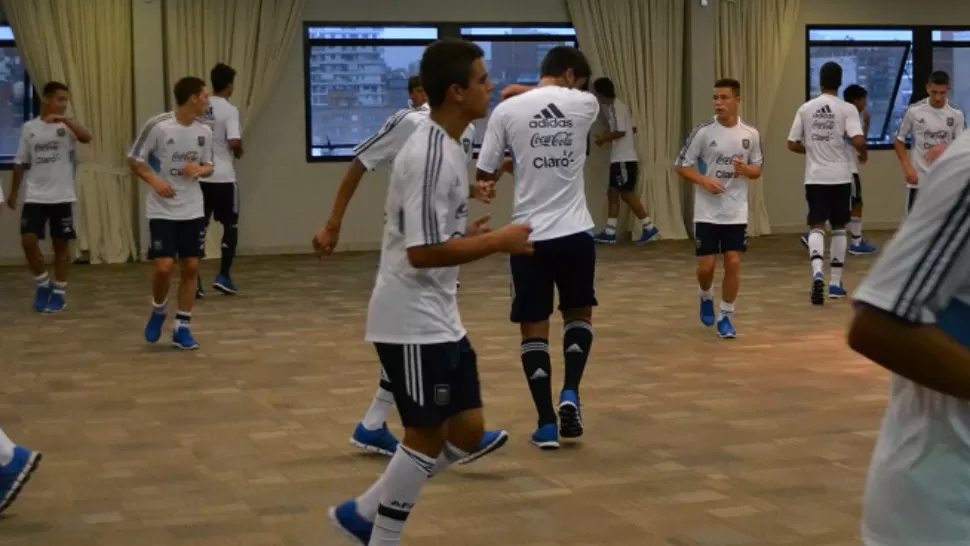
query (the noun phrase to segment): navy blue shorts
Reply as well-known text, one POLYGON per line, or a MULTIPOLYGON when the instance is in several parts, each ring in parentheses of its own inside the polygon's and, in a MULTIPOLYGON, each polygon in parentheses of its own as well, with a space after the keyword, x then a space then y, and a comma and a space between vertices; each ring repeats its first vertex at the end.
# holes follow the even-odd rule
POLYGON ((150 243, 148 255, 149 259, 169 258, 176 259, 201 258, 204 254, 206 235, 206 220, 203 216, 195 219, 185 220, 149 219, 150 243))
POLYGON ((51 238, 57 240, 76 240, 73 218, 73 202, 48 204, 44 203, 24 203, 21 212, 21 235, 33 234, 40 240, 45 240, 46 232, 49 228, 51 238))
POLYGON ((695 255, 699 257, 723 254, 729 252, 747 252, 747 224, 720 224, 697 222, 694 230, 695 246, 695 255))
POLYGON ((586 231, 558 238, 534 242, 534 254, 525 256, 509 256, 512 281, 512 306, 510 318, 513 323, 536 323, 548 320, 554 310, 555 292, 558 291, 560 311, 596 306, 595 281, 596 249, 593 237, 586 231))
POLYGON ((634 191, 636 187, 638 174, 638 162, 633 161, 627 162, 615 162, 610 164, 610 187, 617 190, 622 193, 634 191))

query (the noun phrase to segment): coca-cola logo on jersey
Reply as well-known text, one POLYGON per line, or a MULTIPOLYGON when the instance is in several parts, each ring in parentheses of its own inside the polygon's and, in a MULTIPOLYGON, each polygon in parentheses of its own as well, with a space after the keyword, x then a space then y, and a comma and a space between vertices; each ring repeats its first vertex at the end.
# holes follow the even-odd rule
POLYGON ((531 142, 531 147, 535 148, 546 147, 567 147, 573 145, 573 133, 561 131, 553 134, 546 134, 536 133, 532 135, 531 142))
POLYGON ((190 151, 186 152, 175 152, 172 154, 171 161, 172 163, 189 162, 198 162, 200 158, 199 152, 195 151, 190 151))

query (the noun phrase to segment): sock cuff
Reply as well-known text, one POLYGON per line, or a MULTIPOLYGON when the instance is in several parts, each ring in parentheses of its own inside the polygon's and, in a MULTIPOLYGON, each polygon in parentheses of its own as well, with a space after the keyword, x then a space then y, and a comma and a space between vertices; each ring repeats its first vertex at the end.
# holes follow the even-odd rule
POLYGON ((846 235, 846 229, 839 229, 837 230, 832 230, 831 235, 833 237, 840 237, 838 236, 845 237, 846 235))
POLYGON ((35 275, 34 278, 37 281, 44 281, 49 279, 49 272, 45 272, 39 275, 35 275))
POLYGON ((549 343, 547 339, 537 338, 530 338, 522 341, 521 348, 521 353, 524 354, 530 352, 549 352, 549 343))
POLYGON ((152 303, 153 307, 159 309, 167 307, 168 303, 166 299, 164 302, 158 303, 153 300, 152 303))
POLYGON ((425 475, 430 476, 437 461, 428 456, 409 448, 403 444, 399 444, 398 450, 395 456, 403 456, 413 463, 415 467, 424 473, 425 475))
POLYGON ((575 319, 570 321, 564 325, 564 330, 567 334, 571 330, 578 330, 576 329, 586 330, 592 333, 592 325, 588 320, 584 319, 575 319))
POLYGON ((453 463, 466 457, 470 454, 453 445, 452 443, 446 442, 443 448, 443 453, 449 462, 453 463))

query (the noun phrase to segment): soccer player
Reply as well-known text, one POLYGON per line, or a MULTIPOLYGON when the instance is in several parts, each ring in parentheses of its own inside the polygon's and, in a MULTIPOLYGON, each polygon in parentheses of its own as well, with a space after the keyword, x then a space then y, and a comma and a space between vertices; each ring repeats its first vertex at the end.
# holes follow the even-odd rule
POLYGON ((592 235, 593 221, 586 202, 584 174, 588 133, 599 112, 599 102, 593 94, 578 89, 585 85, 591 72, 587 59, 577 48, 558 46, 549 51, 542 62, 540 83, 534 88, 518 87, 504 94, 520 93, 506 99, 495 108, 489 119, 477 166, 480 180, 494 179, 500 172, 507 147, 512 152, 515 183, 512 222, 531 224, 535 254, 510 257, 512 284, 511 321, 520 325, 521 341, 521 361, 538 414, 538 425, 531 442, 542 449, 558 449, 560 433, 564 438, 579 438, 583 433, 579 388, 593 341, 592 310, 597 303, 595 292, 596 249, 592 235), (558 288, 559 306, 565 327, 563 343, 565 365, 564 384, 559 398, 558 417, 552 403, 549 345, 549 318, 554 310, 554 290, 558 288))
POLYGON ((66 291, 71 260, 70 242, 76 239, 73 217, 73 206, 76 201, 75 179, 77 143, 89 143, 93 135, 76 121, 65 116, 70 100, 69 89, 65 84, 51 80, 42 89, 42 109, 40 117, 26 122, 22 129, 17 153, 15 157, 12 186, 7 201, 8 208, 15 209, 20 202, 21 185, 26 181, 26 189, 21 214, 21 235, 25 256, 36 283, 36 293, 33 306, 35 311, 48 313, 61 312, 66 306, 66 291), (54 280, 52 285, 39 240, 45 239, 46 231, 50 231, 54 253, 54 280))
MULTIPOLYGON (((239 159, 244 155, 238 109, 229 102, 233 92, 236 70, 221 62, 212 68, 210 75, 212 90, 207 111, 203 121, 213 133, 214 166, 213 175, 200 180, 204 201, 205 222, 207 227, 211 218, 223 225, 220 270, 213 283, 213 288, 227 295, 236 295, 238 290, 231 277, 231 270, 238 242, 239 195, 233 159, 239 159)), ((197 297, 204 297, 203 282, 198 278, 197 297)))
POLYGON ((468 225, 467 218, 470 189, 465 151, 460 140, 469 123, 486 115, 493 86, 486 71, 481 48, 469 41, 442 40, 427 47, 420 64, 420 74, 431 106, 430 121, 420 126, 395 158, 385 209, 386 217, 379 271, 368 310, 367 341, 373 343, 388 377, 406 434, 381 478, 362 496, 329 510, 334 524, 358 543, 384 546, 399 545, 403 529, 428 479, 478 448, 485 432, 476 357, 461 321, 457 300, 458 266, 498 252, 519 253, 531 251, 528 224, 511 224, 497 231, 489 231, 486 217, 468 225))
POLYGON ((4 512, 15 500, 41 462, 43 455, 39 452, 34 452, 14 444, 6 434, 0 428, 0 515, 4 512))
POLYGON ((805 178, 805 193, 808 206, 807 223, 811 230, 808 243, 812 272, 811 302, 815 305, 823 305, 825 300, 825 284, 823 268, 826 222, 831 225, 829 298, 844 298, 847 294, 841 282, 847 248, 846 226, 849 221, 853 188, 853 171, 856 160, 846 147, 845 138, 849 139, 861 162, 867 161, 866 141, 857 108, 838 97, 838 90, 842 84, 842 67, 834 62, 827 62, 820 69, 821 96, 804 103, 798 110, 788 137, 788 149, 796 153, 806 155, 805 178))
MULTIPOLYGON (((327 223, 315 236, 313 242, 315 251, 318 256, 330 255, 338 242, 343 217, 357 188, 365 173, 390 164, 416 130, 428 121, 430 112, 426 94, 417 75, 409 79, 410 108, 399 110, 387 120, 381 131, 361 143, 355 150, 357 155, 348 168, 341 183, 327 223)), ((355 428, 349 443, 359 448, 391 457, 397 450, 398 440, 388 428, 386 422, 394 404, 393 389, 387 376, 382 370, 379 386, 371 405, 360 423, 355 428)), ((458 464, 467 464, 503 446, 508 437, 506 430, 488 431, 481 446, 458 464)), ((475 124, 469 124, 462 135, 461 144, 466 156, 466 164, 473 160, 472 144, 475 131, 475 124)))
POLYGON ((907 110, 897 133, 894 145, 896 153, 902 167, 907 186, 906 213, 912 208, 918 194, 921 180, 926 177, 929 167, 964 130, 966 122, 965 116, 961 109, 949 103, 950 77, 945 71, 935 71, 930 75, 926 88, 928 97, 911 105, 907 110), (910 135, 913 139, 911 151, 907 156, 905 142, 910 135))
POLYGON ((652 223, 639 197, 635 192, 638 174, 638 160, 634 141, 637 129, 627 106, 617 99, 614 83, 608 78, 603 77, 593 81, 593 90, 608 115, 609 132, 596 136, 594 142, 598 147, 606 143, 611 143, 611 159, 609 175, 608 202, 608 218, 604 231, 595 236, 595 241, 615 245, 620 202, 621 198, 641 222, 642 232, 636 244, 644 244, 653 240, 659 236, 659 231, 652 223))
POLYGON ((153 292, 153 310, 145 329, 145 339, 153 344, 160 339, 167 314, 167 301, 173 273, 177 260, 181 278, 178 294, 178 307, 174 324, 172 343, 174 347, 185 350, 196 350, 199 346, 190 331, 191 312, 195 303, 199 260, 204 253, 206 229, 203 198, 199 180, 213 174, 213 132, 199 120, 207 111, 209 94, 204 81, 195 77, 184 77, 175 84, 173 91, 177 106, 174 111, 155 116, 144 125, 129 154, 129 162, 136 175, 151 186, 146 198, 146 214, 149 221, 150 239, 149 258, 154 261, 153 292))
POLYGON ((889 402, 869 468, 861 535, 866 546, 957 545, 970 541, 970 403, 970 180, 970 134, 957 138, 925 177, 919 179, 919 198, 855 295, 855 314, 848 336, 849 345, 856 351, 892 372, 889 402))
POLYGON ((762 173, 763 157, 760 135, 756 129, 742 122, 738 115, 740 96, 740 83, 732 78, 715 81, 713 98, 716 115, 714 119, 695 128, 676 160, 675 169, 678 175, 695 184, 694 215, 695 254, 698 258, 696 274, 700 289, 700 319, 705 326, 716 325, 717 335, 722 338, 736 338, 736 332, 731 320, 741 283, 741 258, 747 247, 748 199, 748 182, 759 179, 762 173), (724 270, 719 318, 715 317, 713 283, 718 254, 722 255, 724 270))

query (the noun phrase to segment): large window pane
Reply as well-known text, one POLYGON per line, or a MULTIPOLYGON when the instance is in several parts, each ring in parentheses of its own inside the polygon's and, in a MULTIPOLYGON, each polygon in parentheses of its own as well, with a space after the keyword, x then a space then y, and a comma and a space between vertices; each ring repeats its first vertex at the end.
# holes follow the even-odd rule
POLYGON ((809 32, 809 41, 896 41, 911 42, 913 38, 913 30, 881 29, 811 29, 809 32))
POLYGON ((934 42, 970 42, 970 30, 934 30, 932 34, 934 42))
POLYGON ((501 36, 519 36, 523 37, 546 36, 576 36, 575 29, 566 27, 464 27, 460 30, 462 35, 471 38, 478 36, 486 36, 490 37, 501 36))
POLYGON ((933 57, 934 69, 943 70, 951 75, 951 92, 950 101, 965 110, 970 104, 970 47, 935 47, 933 57))
POLYGON ((436 27, 332 27, 314 26, 307 29, 308 37, 312 40, 417 40, 432 41, 437 39, 438 32, 436 27))
POLYGON ((26 81, 24 66, 16 47, 0 47, 0 163, 11 163, 17 151, 20 131, 22 126, 31 113, 25 106, 30 106, 30 96, 25 98, 25 93, 30 93, 26 81))
POLYGON ((819 95, 819 70, 824 63, 834 61, 842 65, 844 86, 856 83, 866 88, 869 94, 868 107, 871 117, 870 131, 867 136, 870 144, 891 144, 894 133, 902 119, 913 91, 912 68, 912 55, 907 55, 907 45, 875 45, 871 44, 855 45, 851 42, 835 45, 830 42, 825 45, 809 45, 810 68, 809 96, 814 97, 819 95))

